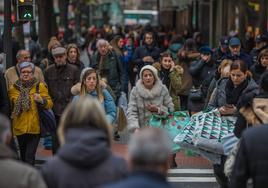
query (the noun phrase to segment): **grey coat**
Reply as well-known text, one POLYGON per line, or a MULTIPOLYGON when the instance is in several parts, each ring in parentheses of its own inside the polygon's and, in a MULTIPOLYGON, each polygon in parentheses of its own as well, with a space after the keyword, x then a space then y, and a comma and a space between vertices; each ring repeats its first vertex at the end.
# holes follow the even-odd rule
MULTIPOLYGON (((208 109, 210 110, 214 108, 218 108, 226 105, 227 104, 226 99, 226 92, 225 90, 226 84, 229 78, 221 78, 217 83, 217 85, 212 95, 208 105, 208 109)), ((250 80, 247 86, 243 91, 239 99, 237 104, 242 103, 243 98, 244 98, 248 96, 253 96, 252 98, 256 95, 258 94, 258 86, 253 79, 250 78, 250 80)))
POLYGON ((167 88, 160 81, 156 81, 155 85, 154 86, 151 90, 146 89, 143 84, 141 80, 138 80, 138 81, 135 87, 131 90, 127 114, 128 124, 128 128, 131 132, 137 128, 139 128, 145 126, 149 119, 152 114, 153 113, 149 111, 145 108, 148 104, 152 104, 157 105, 160 109, 160 113, 168 114, 168 112, 173 112, 174 110, 174 106, 172 102, 172 98, 170 96, 167 88))

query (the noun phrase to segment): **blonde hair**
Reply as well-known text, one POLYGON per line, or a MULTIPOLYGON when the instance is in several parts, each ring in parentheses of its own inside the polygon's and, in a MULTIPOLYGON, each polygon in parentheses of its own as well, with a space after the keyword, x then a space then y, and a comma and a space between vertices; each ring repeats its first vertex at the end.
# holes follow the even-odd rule
POLYGON ((112 139, 111 126, 106 119, 105 113, 99 101, 93 98, 94 97, 90 97, 86 96, 88 97, 80 97, 78 101, 77 102, 69 103, 67 107, 64 111, 60 121, 60 124, 58 130, 58 134, 59 140, 61 145, 64 145, 65 141, 65 134, 69 128, 80 128, 93 127, 97 128, 101 131, 104 131, 107 135, 107 141, 110 147, 112 143, 112 139))
POLYGON ((80 96, 85 96, 87 94, 86 79, 90 74, 95 73, 96 73, 97 82, 96 86, 96 90, 99 101, 102 102, 104 101, 103 90, 103 89, 100 84, 100 79, 98 74, 96 70, 92 68, 88 69, 81 73, 83 74, 81 78, 81 89, 80 96))
POLYGON ((220 74, 221 70, 222 69, 228 66, 232 66, 230 65, 234 62, 232 60, 228 59, 224 59, 220 64, 218 68, 218 71, 220 74))

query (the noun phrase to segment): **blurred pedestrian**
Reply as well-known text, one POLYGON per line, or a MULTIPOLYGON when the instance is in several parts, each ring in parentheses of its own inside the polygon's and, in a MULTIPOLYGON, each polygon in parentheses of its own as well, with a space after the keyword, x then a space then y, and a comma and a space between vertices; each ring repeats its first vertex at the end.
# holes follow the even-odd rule
POLYGON ((160 49, 156 46, 156 42, 158 41, 155 41, 154 34, 151 32, 145 32, 143 39, 143 45, 137 48, 136 49, 133 56, 133 60, 135 64, 137 67, 137 73, 138 75, 143 66, 147 65, 151 65, 158 60, 159 60, 160 54, 160 49))
POLYGON ((193 114, 203 110, 205 106, 205 101, 210 83, 211 82, 216 71, 216 66, 215 62, 212 58, 212 56, 213 52, 211 48, 207 46, 204 46, 199 49, 201 56, 199 60, 192 63, 189 69, 189 73, 190 73, 193 79, 193 86, 192 90, 199 90, 199 96, 193 97, 194 93, 190 93, 189 95, 188 102, 188 110, 193 114))
POLYGON ((80 53, 79 49, 76 44, 72 43, 70 44, 68 44, 67 47, 66 51, 67 55, 67 62, 74 65, 79 69, 80 73, 81 73, 81 72, 85 67, 83 63, 83 62, 80 61, 80 53))
POLYGON ((254 65, 258 64, 259 60, 259 55, 261 52, 263 50, 268 48, 268 36, 263 34, 259 34, 261 35, 257 35, 255 39, 255 47, 251 50, 250 55, 252 59, 252 61, 254 65))
POLYGON ((251 57, 241 49, 241 43, 240 39, 236 37, 231 37, 229 41, 229 53, 228 53, 226 58, 234 61, 235 60, 239 60, 237 59, 243 60, 246 64, 249 69, 253 64, 251 57))
POLYGON ((20 156, 23 161, 33 165, 35 164, 35 154, 39 143, 40 137, 40 124, 38 114, 38 106, 47 109, 51 109, 53 104, 46 87, 43 83, 38 81, 34 76, 35 65, 29 62, 24 62, 19 64, 19 73, 20 77, 10 88, 8 92, 11 105, 12 109, 12 114, 11 114, 13 133, 17 138, 19 146, 20 152, 20 156), (39 84, 40 93, 37 93, 36 88, 37 84, 39 84))
POLYGON ((171 153, 171 144, 167 134, 163 130, 159 129, 149 128, 147 127, 142 129, 136 134, 132 135, 129 145, 129 160, 132 172, 130 174, 127 178, 117 183, 111 184, 110 186, 106 186, 106 188, 126 188, 124 187, 133 188, 147 188, 151 187, 156 188, 171 188, 171 185, 168 183, 166 178, 168 169, 169 168, 168 161, 169 154, 171 153))
POLYGON ((8 95, 6 84, 6 81, 4 76, 2 72, 0 70, 0 113, 6 115, 8 118, 10 114, 10 107, 8 95))
POLYGON ((169 91, 170 96, 172 97, 172 101, 174 105, 174 109, 175 111, 179 111, 181 109, 180 104, 180 100, 178 94, 178 92, 182 84, 182 78, 183 70, 181 66, 177 65, 175 65, 175 63, 172 58, 170 53, 168 52, 164 52, 163 54, 162 52, 160 59, 160 63, 156 63, 152 65, 158 70, 158 75, 163 84, 166 86, 169 91))
MULTIPOLYGON (((30 53, 28 50, 19 50, 16 56, 17 60, 17 62, 16 66, 13 66, 6 70, 5 75, 6 80, 7 84, 7 89, 8 89, 18 80, 20 76, 19 71, 19 67, 21 63, 26 62, 31 62, 31 58, 30 53)), ((35 67, 34 72, 34 77, 39 81, 44 83, 44 77, 42 72, 40 68, 39 67, 35 67)))
POLYGON ((17 160, 16 159, 16 155, 11 151, 7 145, 8 145, 12 137, 11 128, 10 122, 8 118, 1 114, 0 115, 0 170, 1 168, 0 175, 0 187, 5 188, 5 187, 12 188, 47 188, 47 187, 44 181, 38 171, 34 168, 28 165, 24 164, 17 160))
POLYGON ((178 53, 178 58, 179 60, 178 65, 180 65, 183 69, 182 81, 182 85, 180 91, 178 92, 179 94, 180 99, 181 103, 181 110, 188 110, 188 98, 189 92, 192 87, 192 77, 189 72, 189 68, 191 65, 193 61, 197 60, 200 56, 200 54, 195 47, 193 39, 190 38, 185 41, 185 43, 178 53))
POLYGON ((112 140, 111 127, 107 121, 102 107, 98 100, 88 97, 81 97, 76 103, 70 103, 63 113, 58 131, 58 134, 61 146, 57 154, 47 163, 43 166, 42 171, 43 176, 49 188, 67 188, 65 187, 79 188, 98 187, 102 185, 120 180, 127 175, 127 167, 125 161, 121 158, 114 155, 111 150, 112 140))
POLYGON ((265 187, 268 183, 268 170, 267 172, 268 166, 268 154, 267 149, 268 139, 267 134, 268 136, 268 128, 267 124, 263 124, 263 125, 249 129, 242 134, 240 145, 238 151, 232 173, 231 178, 230 188, 242 188, 247 187, 248 180, 252 178, 252 184, 254 188, 261 188, 265 187))
MULTIPOLYGON (((62 47, 57 47, 52 49, 52 54, 54 58, 55 63, 49 66, 45 72, 45 78, 48 88, 49 93, 53 101, 53 112, 54 112, 57 123, 59 123, 59 120, 63 111, 67 105, 72 99, 73 95, 72 96, 71 90, 72 86, 79 82, 79 72, 78 68, 74 65, 67 63, 67 60, 66 49, 62 47)), ((58 147, 56 134, 53 137, 53 143, 52 145, 53 153, 55 153, 58 147)))
POLYGON ((113 92, 116 97, 116 103, 119 98, 124 91, 124 87, 125 79, 123 67, 120 58, 116 53, 112 51, 112 49, 110 45, 107 41, 103 39, 99 39, 97 43, 97 52, 93 55, 91 63, 91 67, 95 69, 97 71, 101 78, 107 84, 111 87, 113 92))
POLYGON ((265 49, 263 50, 259 53, 258 62, 251 67, 250 70, 253 76, 253 79, 258 83, 260 82, 260 78, 262 74, 266 71, 268 71, 268 49, 265 49))
POLYGON ((216 48, 214 54, 213 53, 213 58, 216 62, 217 65, 220 65, 223 60, 227 58, 228 48, 229 41, 229 37, 227 36, 222 36, 224 37, 220 37, 222 38, 220 39, 218 48, 216 48))

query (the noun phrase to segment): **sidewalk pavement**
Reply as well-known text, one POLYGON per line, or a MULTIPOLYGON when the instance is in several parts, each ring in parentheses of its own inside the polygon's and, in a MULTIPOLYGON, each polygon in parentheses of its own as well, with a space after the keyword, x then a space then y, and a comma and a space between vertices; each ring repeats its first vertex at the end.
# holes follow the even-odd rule
MULTIPOLYGON (((186 155, 184 151, 181 151, 177 153, 176 157, 176 161, 178 168, 192 168, 205 169, 212 168, 212 164, 208 161, 199 156, 190 156, 186 155)), ((52 151, 50 150, 45 150, 42 145, 39 145, 36 158, 37 159, 37 163, 41 164, 48 160, 51 156, 52 158, 52 151)), ((112 146, 112 150, 114 153, 115 154, 121 156, 125 159, 127 160, 128 157, 127 154, 128 147, 127 149, 127 144, 114 143, 112 146)))

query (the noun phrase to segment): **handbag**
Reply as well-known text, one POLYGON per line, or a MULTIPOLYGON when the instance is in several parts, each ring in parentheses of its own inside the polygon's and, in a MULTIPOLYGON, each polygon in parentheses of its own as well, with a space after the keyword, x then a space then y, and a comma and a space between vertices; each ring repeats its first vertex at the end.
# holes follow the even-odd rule
MULTIPOLYGON (((41 137, 46 137, 55 133, 56 131, 57 125, 54 113, 53 112, 51 109, 46 109, 37 104, 39 118, 40 126, 40 131, 41 137)), ((39 87, 39 82, 36 86, 36 93, 40 94, 39 87)))
POLYGON ((190 89, 189 94, 188 96, 190 100, 195 101, 199 101, 203 99, 203 93, 201 89, 201 85, 199 88, 196 88, 194 87, 190 89))
POLYGON ((190 121, 190 117, 188 112, 186 111, 177 111, 172 113, 171 113, 168 115, 164 115, 152 114, 149 120, 148 125, 148 126, 152 127, 159 128, 166 130, 173 144, 172 146, 172 150, 174 153, 178 151, 180 148, 181 147, 177 144, 173 142, 174 138, 179 134, 181 133, 181 132, 184 128, 190 121))

